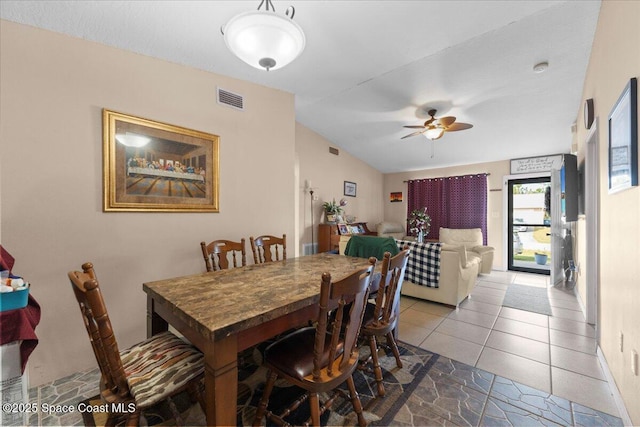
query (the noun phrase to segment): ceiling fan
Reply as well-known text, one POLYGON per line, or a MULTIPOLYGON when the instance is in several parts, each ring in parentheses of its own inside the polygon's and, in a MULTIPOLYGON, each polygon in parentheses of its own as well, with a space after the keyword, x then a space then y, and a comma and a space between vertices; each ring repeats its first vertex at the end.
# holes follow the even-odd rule
POLYGON ((429 139, 434 140, 441 138, 445 132, 459 131, 469 129, 473 127, 473 125, 466 123, 455 122, 456 117, 450 116, 439 118, 435 118, 436 111, 438 110, 432 109, 427 112, 431 117, 421 125, 410 125, 404 126, 405 128, 416 129, 422 129, 402 137, 401 139, 411 137, 416 135, 423 134, 429 139))

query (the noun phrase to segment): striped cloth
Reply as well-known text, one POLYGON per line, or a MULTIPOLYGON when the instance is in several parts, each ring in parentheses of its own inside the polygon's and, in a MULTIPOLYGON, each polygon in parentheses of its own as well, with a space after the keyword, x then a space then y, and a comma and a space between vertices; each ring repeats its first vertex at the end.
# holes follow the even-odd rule
POLYGON ((406 245, 410 247, 410 252, 405 273, 405 279, 416 284, 434 288, 439 288, 440 270, 440 259, 442 243, 427 243, 429 242, 420 243, 413 241, 397 240, 398 248, 401 249, 406 245))
POLYGON ((163 400, 204 372, 203 355, 193 346, 168 331, 154 336, 126 350, 121 352, 121 358, 131 393, 135 398, 136 404, 141 407, 147 407, 163 400))

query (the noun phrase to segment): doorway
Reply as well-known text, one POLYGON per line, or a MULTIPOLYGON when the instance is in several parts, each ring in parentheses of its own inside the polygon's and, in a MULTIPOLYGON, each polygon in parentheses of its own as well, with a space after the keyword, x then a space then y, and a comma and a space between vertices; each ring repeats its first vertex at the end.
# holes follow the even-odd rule
POLYGON ((508 205, 507 234, 512 243, 507 245, 508 263, 508 270, 550 275, 553 263, 551 245, 551 214, 550 210, 551 186, 551 179, 548 175, 541 177, 508 179, 507 184, 508 205))

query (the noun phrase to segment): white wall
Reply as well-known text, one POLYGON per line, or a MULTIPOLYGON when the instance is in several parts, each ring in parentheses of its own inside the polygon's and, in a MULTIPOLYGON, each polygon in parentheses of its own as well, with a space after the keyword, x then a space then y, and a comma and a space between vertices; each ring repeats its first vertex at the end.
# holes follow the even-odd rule
MULTIPOLYGON (((619 193, 608 194, 608 115, 631 77, 640 78, 640 1, 602 1, 601 8, 583 91, 583 101, 592 97, 598 128, 599 150, 599 217, 600 223, 599 238, 600 242, 599 259, 600 266, 598 315, 599 319, 600 346, 630 415, 633 425, 640 425, 640 375, 631 373, 631 350, 640 351, 640 246, 640 187, 635 187, 619 193), (624 349, 620 351, 618 338, 621 331, 624 335, 624 349)), ((578 259, 582 266, 582 275, 586 270, 585 245, 590 236, 586 235, 583 217, 578 224, 578 259)), ((585 143, 587 132, 583 125, 581 105, 576 117, 577 127, 576 143, 579 148, 579 158, 584 158, 586 151, 585 143)), ((580 275, 577 287, 584 302, 585 288, 585 277, 580 275)))
POLYGON ((142 290, 142 282, 205 271, 199 243, 217 238, 238 239, 252 235, 286 233, 293 257, 298 246, 295 159, 295 119, 293 94, 279 91, 2 20, 0 28, 0 99, 2 155, 0 162, 2 244, 17 258, 14 270, 32 283, 32 293, 42 307, 42 318, 36 332, 41 341, 29 360, 31 385, 37 385, 96 364, 66 274, 86 261, 94 262, 119 343, 123 348, 143 339, 146 333, 146 296, 142 290), (102 107, 220 136, 220 213, 103 213, 102 208, 102 107), (217 85, 245 96, 246 111, 242 112, 216 104, 217 85))
POLYGON ((300 200, 299 207, 301 214, 299 227, 302 233, 301 244, 311 243, 311 207, 310 194, 304 192, 305 181, 310 180, 314 189, 314 195, 319 199, 313 203, 314 235, 314 241, 317 245, 317 225, 325 220, 323 213, 322 204, 326 201, 345 199, 347 203, 345 213, 356 217, 357 221, 367 222, 369 228, 373 230, 376 224, 383 219, 383 206, 382 197, 383 177, 382 173, 343 150, 339 150, 339 155, 330 154, 329 148, 334 146, 320 135, 300 124, 296 124, 296 149, 300 173, 300 186, 299 190, 303 196, 300 200), (356 182, 357 188, 356 197, 344 196, 344 181, 356 182))

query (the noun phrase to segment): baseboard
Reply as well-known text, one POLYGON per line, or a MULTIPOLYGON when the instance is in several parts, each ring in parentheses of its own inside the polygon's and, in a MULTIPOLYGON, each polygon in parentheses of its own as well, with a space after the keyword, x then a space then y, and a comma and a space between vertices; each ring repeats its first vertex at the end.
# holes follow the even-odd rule
POLYGON ((597 356, 598 358, 610 388, 621 419, 622 419, 624 426, 633 426, 632 422, 621 395, 619 391, 614 378, 609 368, 605 357, 599 345, 597 347, 597 356))

